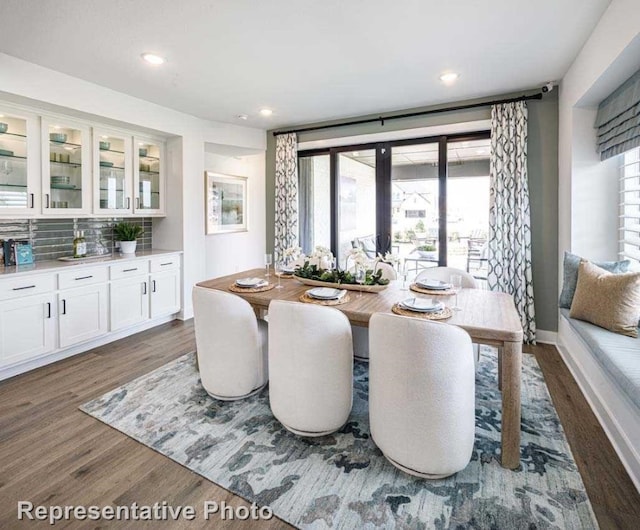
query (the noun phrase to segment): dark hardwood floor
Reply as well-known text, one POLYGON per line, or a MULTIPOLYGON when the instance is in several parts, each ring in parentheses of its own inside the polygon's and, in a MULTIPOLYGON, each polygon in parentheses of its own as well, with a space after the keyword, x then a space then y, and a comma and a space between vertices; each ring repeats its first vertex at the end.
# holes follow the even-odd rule
MULTIPOLYGON (((209 500, 237 506, 249 503, 81 412, 79 406, 109 390, 142 375, 195 348, 192 323, 176 321, 0 383, 0 528, 50 527, 47 522, 19 522, 16 518, 18 500, 29 500, 35 505, 148 504, 165 501, 172 505, 195 505, 200 515, 202 503, 209 500)), ((567 369, 553 346, 541 345, 528 349, 539 361, 587 489, 601 528, 637 528, 640 520, 640 497, 567 369)), ((276 518, 268 522, 222 521, 217 518, 208 522, 199 517, 195 520, 165 523, 164 528, 292 528, 276 518)), ((139 522, 73 521, 69 523, 58 523, 55 527, 84 528, 150 528, 162 523, 139 522)))

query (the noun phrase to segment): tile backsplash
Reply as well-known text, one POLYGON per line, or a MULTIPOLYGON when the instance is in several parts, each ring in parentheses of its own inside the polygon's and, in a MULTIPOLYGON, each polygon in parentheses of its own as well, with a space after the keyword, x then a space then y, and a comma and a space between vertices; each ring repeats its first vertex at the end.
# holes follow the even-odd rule
MULTIPOLYGON (((73 255, 73 247, 74 231, 84 231, 87 244, 88 255, 96 255, 109 254, 115 252, 115 243, 113 235, 113 225, 125 219, 117 218, 68 218, 66 219, 0 219, 0 239, 18 239, 29 240, 32 244, 34 256, 36 261, 50 260, 73 255)), ((138 240, 138 250, 150 250, 152 246, 152 218, 127 218, 125 221, 143 226, 144 233, 138 240)))

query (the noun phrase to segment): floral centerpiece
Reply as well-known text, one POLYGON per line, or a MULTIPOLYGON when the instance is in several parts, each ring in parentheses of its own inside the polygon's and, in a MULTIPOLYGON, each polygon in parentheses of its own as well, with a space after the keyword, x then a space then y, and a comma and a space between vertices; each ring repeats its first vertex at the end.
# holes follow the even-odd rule
POLYGON ((295 269, 294 276, 299 279, 338 285, 345 287, 350 286, 359 286, 355 277, 355 271, 349 270, 349 262, 353 262, 353 268, 365 268, 364 286, 376 286, 380 287, 388 285, 389 280, 382 277, 382 270, 375 270, 375 261, 373 266, 362 249, 352 249, 348 254, 346 271, 338 268, 329 268, 333 260, 333 255, 327 247, 316 247, 313 253, 304 260, 303 264, 295 269))

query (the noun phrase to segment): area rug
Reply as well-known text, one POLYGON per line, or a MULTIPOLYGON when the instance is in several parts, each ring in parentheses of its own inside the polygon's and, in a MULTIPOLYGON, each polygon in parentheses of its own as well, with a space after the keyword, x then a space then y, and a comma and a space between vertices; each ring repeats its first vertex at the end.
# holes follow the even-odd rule
POLYGON ((596 520, 539 367, 533 355, 523 355, 521 468, 512 472, 500 467, 500 397, 496 383, 497 372, 496 353, 484 348, 477 378, 476 437, 472 461, 464 470, 449 478, 431 481, 411 477, 391 466, 369 437, 367 397, 368 383, 368 364, 356 363, 354 370, 354 403, 349 421, 339 433, 309 440, 288 433, 270 412, 267 389, 250 399, 223 403, 208 396, 200 383, 193 352, 81 406, 83 411, 245 499, 271 507, 275 515, 297 527, 308 529, 334 528, 355 529, 375 528, 422 529, 474 528, 479 529, 597 529, 596 520))

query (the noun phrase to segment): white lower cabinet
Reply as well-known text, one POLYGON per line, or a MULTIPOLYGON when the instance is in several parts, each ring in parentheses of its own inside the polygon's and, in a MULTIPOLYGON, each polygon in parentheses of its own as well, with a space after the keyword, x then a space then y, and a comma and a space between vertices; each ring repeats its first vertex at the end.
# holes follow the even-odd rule
POLYGON ((110 287, 110 308, 111 330, 113 331, 128 327, 146 321, 149 317, 149 281, 147 275, 112 281, 110 287))
POLYGON ((108 289, 106 284, 98 284, 66 290, 59 293, 59 303, 58 307, 59 319, 59 335, 60 349, 95 338, 108 332, 108 289))
POLYGON ((181 306, 180 291, 180 269, 174 269, 164 272, 151 274, 151 318, 162 316, 175 313, 179 311, 181 306))
POLYGON ((124 336, 153 325, 154 318, 161 322, 181 309, 181 267, 179 254, 165 253, 148 257, 141 257, 130 260, 116 260, 107 264, 94 264, 60 269, 60 264, 54 264, 52 272, 46 272, 46 267, 39 268, 37 274, 21 274, 0 276, 0 380, 39 365, 46 364, 48 355, 63 358, 67 349, 71 355, 109 341, 109 334, 124 336))
POLYGON ((51 294, 28 296, 2 302, 0 306, 0 365, 8 364, 35 357, 48 353, 56 349, 55 338, 55 296, 51 294))

